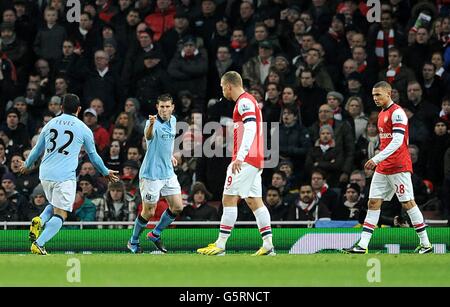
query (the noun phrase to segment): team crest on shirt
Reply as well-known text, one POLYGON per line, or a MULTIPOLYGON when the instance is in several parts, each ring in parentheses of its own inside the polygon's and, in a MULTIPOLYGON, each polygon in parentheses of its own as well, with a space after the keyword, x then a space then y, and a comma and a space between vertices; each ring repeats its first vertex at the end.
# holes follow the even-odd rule
POLYGON ((248 111, 250 110, 250 106, 249 105, 244 103, 243 105, 242 103, 242 110, 243 112, 248 111))

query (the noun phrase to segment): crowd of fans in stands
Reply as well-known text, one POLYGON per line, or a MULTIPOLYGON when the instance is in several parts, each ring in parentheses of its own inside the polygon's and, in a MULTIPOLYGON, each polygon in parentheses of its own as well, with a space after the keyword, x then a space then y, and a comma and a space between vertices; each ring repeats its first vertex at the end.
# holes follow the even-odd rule
MULTIPOLYGON (((223 151, 227 145, 226 131, 232 116, 234 104, 221 98, 220 77, 229 70, 241 72, 246 89, 258 100, 265 123, 279 123, 279 145, 280 163, 276 168, 264 170, 264 200, 272 215, 272 220, 364 220, 372 171, 363 170, 364 163, 378 152, 377 109, 371 97, 372 85, 382 79, 393 86, 392 100, 404 108, 409 119, 409 145, 414 167, 413 181, 416 201, 428 217, 448 218, 450 206, 450 1, 381 0, 380 22, 368 22, 366 1, 342 0, 172 0, 81 0, 80 22, 69 22, 67 15, 70 8, 63 0, 1 0, 0 8, 0 221, 28 221, 41 212, 47 203, 38 176, 38 164, 30 174, 19 174, 20 160, 26 159, 44 124, 60 114, 62 97, 67 93, 79 94, 83 108, 80 117, 93 131, 98 149, 108 168, 121 171, 121 182, 107 184, 83 154, 79 157, 78 192, 70 220, 93 221, 134 221, 141 204, 138 182, 138 171, 146 149, 143 130, 148 115, 156 113, 156 98, 164 92, 174 96, 177 121, 189 123, 190 130, 181 135, 183 151, 173 154, 178 161, 176 171, 186 201, 180 220, 218 220, 221 213, 220 201, 229 157, 191 157, 185 154, 206 142, 223 151), (222 123, 223 131, 197 135, 194 130, 211 121, 222 123)), ((383 205, 380 225, 407 226, 396 197, 383 205)), ((238 220, 254 219, 247 206, 240 206, 238 220)), ((165 201, 160 200, 155 219, 168 207, 165 201)))

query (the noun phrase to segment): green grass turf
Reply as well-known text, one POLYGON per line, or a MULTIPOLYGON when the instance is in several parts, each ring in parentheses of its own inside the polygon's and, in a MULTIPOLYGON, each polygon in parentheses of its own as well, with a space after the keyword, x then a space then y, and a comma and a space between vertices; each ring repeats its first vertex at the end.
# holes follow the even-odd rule
POLYGON ((238 254, 221 257, 213 257, 191 254, 152 255, 148 254, 135 255, 125 254, 74 254, 70 255, 56 254, 45 256, 10 254, 2 254, 0 258, 0 286, 192 286, 196 287, 203 286, 274 286, 278 287, 289 286, 450 286, 450 254, 434 254, 421 255, 407 254, 393 255, 383 254, 355 255, 333 254, 296 255, 278 255, 274 257, 254 257, 238 254), (67 264, 69 258, 78 258, 81 268, 80 283, 71 283, 67 281, 67 273, 71 268, 67 264), (381 282, 369 283, 366 276, 372 267, 368 265, 368 259, 377 258, 381 265, 381 282))

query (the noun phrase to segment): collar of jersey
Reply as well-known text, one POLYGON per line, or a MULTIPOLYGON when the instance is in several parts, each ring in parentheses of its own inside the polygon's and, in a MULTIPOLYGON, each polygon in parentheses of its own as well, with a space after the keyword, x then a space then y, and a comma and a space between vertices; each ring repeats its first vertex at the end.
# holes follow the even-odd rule
POLYGON ((383 109, 383 111, 386 111, 390 108, 396 103, 392 102, 387 108, 383 109))
MULTIPOLYGON (((159 116, 159 114, 157 114, 157 118, 159 122, 163 124, 164 123, 167 121, 165 121, 159 116)), ((167 122, 170 122, 170 118, 169 120, 167 122)))

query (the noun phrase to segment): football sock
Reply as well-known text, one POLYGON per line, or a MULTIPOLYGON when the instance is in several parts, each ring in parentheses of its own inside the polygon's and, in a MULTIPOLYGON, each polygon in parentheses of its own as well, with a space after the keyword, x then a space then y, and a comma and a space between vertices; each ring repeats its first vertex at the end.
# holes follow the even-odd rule
POLYGON ((46 224, 46 226, 44 230, 37 240, 36 241, 37 244, 42 247, 43 246, 51 239, 56 235, 61 228, 63 224, 64 220, 60 215, 54 214, 46 224))
POLYGON ((227 207, 223 206, 223 213, 221 219, 219 236, 216 242, 216 246, 222 249, 225 249, 225 247, 227 240, 230 236, 235 223, 236 222, 238 213, 237 206, 227 207))
POLYGON ((145 229, 148 222, 147 220, 140 215, 136 218, 134 225, 132 236, 131 240, 130 240, 132 244, 140 243, 139 242, 139 238, 144 229, 145 229))
POLYGON ((367 249, 374 230, 378 222, 381 210, 372 210, 368 209, 366 217, 363 226, 363 232, 362 230, 361 238, 358 244, 361 248, 367 249))
POLYGON ((414 206, 414 207, 408 210, 407 213, 409 216, 415 230, 420 240, 420 244, 424 245, 425 246, 429 246, 431 245, 429 241, 426 229, 426 226, 424 222, 423 216, 421 212, 418 207, 419 206, 414 206))
POLYGON ((47 205, 40 215, 42 226, 44 226, 50 219, 53 215, 53 207, 50 203, 49 205, 47 205))
POLYGON ((263 240, 263 247, 267 250, 269 250, 273 248, 272 239, 271 222, 270 218, 270 214, 266 206, 262 206, 253 212, 256 219, 257 225, 260 233, 263 240))
POLYGON ((167 208, 162 215, 159 222, 158 223, 155 227, 152 232, 155 237, 159 237, 162 231, 167 227, 175 220, 176 216, 177 215, 173 214, 169 208, 167 208))

